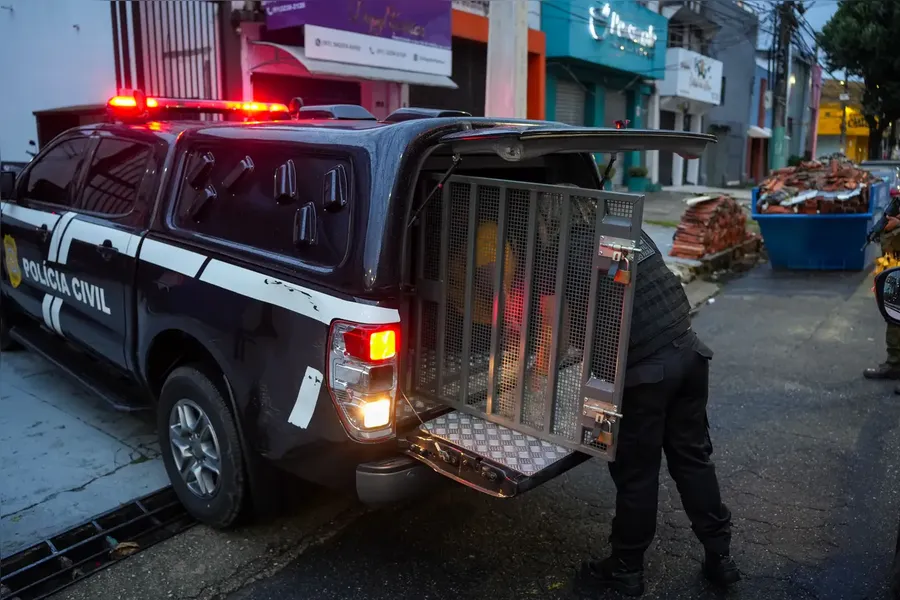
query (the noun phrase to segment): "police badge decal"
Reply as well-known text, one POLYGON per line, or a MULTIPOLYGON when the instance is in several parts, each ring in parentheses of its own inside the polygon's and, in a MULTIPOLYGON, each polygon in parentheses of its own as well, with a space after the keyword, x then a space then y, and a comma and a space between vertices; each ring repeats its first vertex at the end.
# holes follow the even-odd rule
POLYGON ((5 235, 3 241, 6 269, 9 276, 10 282, 13 288, 17 288, 20 284, 22 279, 22 274, 19 265, 16 242, 13 237, 9 235, 5 235))

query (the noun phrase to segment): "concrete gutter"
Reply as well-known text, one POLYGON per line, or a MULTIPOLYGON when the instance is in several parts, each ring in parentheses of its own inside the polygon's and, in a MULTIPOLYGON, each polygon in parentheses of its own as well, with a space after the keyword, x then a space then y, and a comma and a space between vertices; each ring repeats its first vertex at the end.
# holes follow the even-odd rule
POLYGON ((257 580, 277 572, 307 550, 328 540, 367 511, 350 496, 342 496, 322 490, 311 491, 304 486, 304 491, 291 493, 290 503, 295 514, 278 518, 264 524, 241 527, 234 531, 223 532, 199 525, 176 537, 169 539, 106 569, 52 596, 53 600, 201 600, 223 597, 257 580))

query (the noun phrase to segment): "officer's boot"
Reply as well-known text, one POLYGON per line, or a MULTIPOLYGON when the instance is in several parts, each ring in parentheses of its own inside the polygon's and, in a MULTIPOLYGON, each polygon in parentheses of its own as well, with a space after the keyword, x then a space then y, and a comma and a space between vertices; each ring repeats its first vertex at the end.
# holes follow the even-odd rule
POLYGON ((728 554, 722 554, 706 551, 705 559, 703 565, 703 573, 707 580, 714 584, 724 587, 737 583, 741 578, 739 571, 732 557, 728 554))
POLYGON ((580 579, 580 586, 586 591, 590 588, 602 588, 614 590, 628 596, 640 596, 644 593, 643 572, 643 559, 626 559, 614 554, 601 561, 588 561, 583 564, 580 579))
POLYGON ((864 377, 868 379, 879 379, 900 380, 900 364, 890 363, 885 362, 873 368, 869 368, 864 371, 864 377))

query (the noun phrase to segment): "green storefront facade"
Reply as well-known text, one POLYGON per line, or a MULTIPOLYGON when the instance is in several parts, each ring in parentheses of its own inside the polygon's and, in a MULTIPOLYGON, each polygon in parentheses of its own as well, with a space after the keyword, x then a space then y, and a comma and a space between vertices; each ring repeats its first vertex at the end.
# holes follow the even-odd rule
MULTIPOLYGON (((616 0, 593 2, 585 0, 543 0, 541 14, 542 26, 547 42, 546 118, 576 125, 603 127, 613 127, 616 120, 628 119, 630 128, 646 127, 648 100, 654 89, 646 82, 665 78, 668 19, 640 5, 636 0, 616 0)), ((616 183, 626 181, 628 167, 644 164, 642 153, 634 152, 617 158, 616 183)), ((607 157, 599 157, 600 162, 606 162, 607 157)))

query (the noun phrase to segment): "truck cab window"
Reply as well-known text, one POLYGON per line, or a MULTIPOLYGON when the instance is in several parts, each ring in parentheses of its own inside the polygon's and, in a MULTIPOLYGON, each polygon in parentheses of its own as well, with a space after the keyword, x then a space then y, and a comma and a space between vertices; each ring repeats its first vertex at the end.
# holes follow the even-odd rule
POLYGON ((138 192, 152 154, 151 147, 141 143, 112 138, 101 140, 91 162, 82 196, 81 206, 84 210, 112 215, 124 215, 131 211, 137 198, 138 192))
POLYGON ((72 188, 78 168, 88 144, 88 138, 79 137, 65 140, 52 148, 43 156, 39 158, 27 173, 27 179, 23 183, 24 199, 48 203, 63 206, 70 206, 72 202, 72 188))

